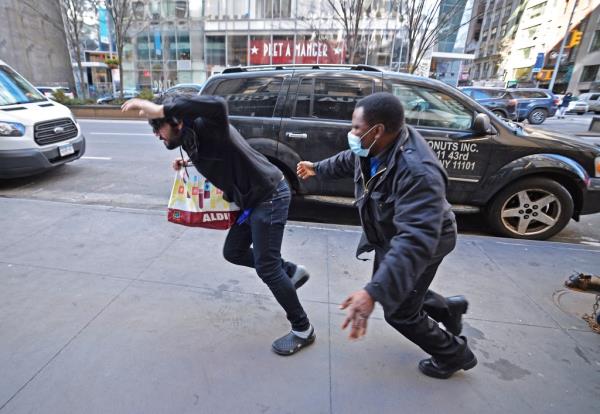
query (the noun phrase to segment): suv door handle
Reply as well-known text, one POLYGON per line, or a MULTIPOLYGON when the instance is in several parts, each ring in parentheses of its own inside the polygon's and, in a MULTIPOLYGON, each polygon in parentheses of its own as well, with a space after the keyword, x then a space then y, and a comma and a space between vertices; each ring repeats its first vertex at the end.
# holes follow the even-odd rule
POLYGON ((287 138, 300 139, 307 139, 308 137, 309 136, 305 133, 298 133, 286 132, 286 136, 287 138))

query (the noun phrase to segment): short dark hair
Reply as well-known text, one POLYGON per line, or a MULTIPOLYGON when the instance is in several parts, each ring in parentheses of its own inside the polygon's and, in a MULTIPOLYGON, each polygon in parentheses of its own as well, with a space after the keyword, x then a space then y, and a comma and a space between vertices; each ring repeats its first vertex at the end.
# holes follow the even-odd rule
POLYGON ((371 126, 379 123, 383 124, 387 132, 396 132, 400 130, 404 124, 404 110, 402 105, 398 98, 390 93, 384 92, 380 92, 368 96, 358 101, 355 108, 363 107, 363 116, 366 122, 371 126))
MULTIPOLYGON (((148 121, 154 132, 157 132, 159 128, 163 126, 164 124, 168 124, 175 127, 182 121, 175 117, 164 117, 162 118, 149 119, 148 121)), ((173 99, 170 97, 158 97, 153 100, 154 103, 163 105, 172 103, 173 99)))

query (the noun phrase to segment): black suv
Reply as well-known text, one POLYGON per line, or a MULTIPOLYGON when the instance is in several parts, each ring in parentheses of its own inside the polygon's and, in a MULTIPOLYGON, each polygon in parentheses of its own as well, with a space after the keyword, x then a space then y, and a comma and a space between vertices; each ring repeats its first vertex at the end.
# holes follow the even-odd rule
POLYGON ((438 81, 394 72, 384 72, 372 67, 359 65, 351 66, 296 65, 286 66, 231 68, 208 79, 201 93, 222 96, 227 100, 232 123, 252 145, 282 170, 296 193, 300 195, 338 196, 353 197, 353 183, 349 180, 331 181, 317 180, 299 181, 295 175, 296 165, 301 160, 321 160, 348 148, 346 134, 351 128, 351 115, 357 100, 374 92, 387 91, 397 96, 404 105, 407 123, 419 130, 436 153, 449 174, 450 182, 447 197, 458 211, 484 211, 493 230, 504 236, 533 239, 545 239, 559 232, 573 218, 600 211, 600 149, 565 136, 518 125, 491 115, 490 111, 456 89, 438 81))

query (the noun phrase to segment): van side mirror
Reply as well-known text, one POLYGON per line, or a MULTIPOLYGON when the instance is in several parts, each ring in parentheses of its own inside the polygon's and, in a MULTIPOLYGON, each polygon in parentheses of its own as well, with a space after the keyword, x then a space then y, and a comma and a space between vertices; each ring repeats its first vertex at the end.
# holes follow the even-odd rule
POLYGON ((490 119, 488 115, 483 113, 479 113, 475 117, 472 128, 474 135, 480 136, 489 134, 492 132, 492 128, 490 119))

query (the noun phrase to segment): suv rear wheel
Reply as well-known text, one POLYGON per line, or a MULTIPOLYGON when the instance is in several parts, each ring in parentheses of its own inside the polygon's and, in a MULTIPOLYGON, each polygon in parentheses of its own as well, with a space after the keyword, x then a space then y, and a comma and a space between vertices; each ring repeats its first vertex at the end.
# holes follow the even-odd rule
POLYGON ((507 118, 506 114, 503 111, 499 110, 493 110, 492 112, 497 116, 501 118, 507 118))
POLYGON ((561 185, 555 181, 544 178, 528 178, 510 185, 498 193, 488 206, 487 215, 488 221, 492 228, 500 235, 514 238, 544 240, 554 235, 563 229, 568 223, 573 214, 574 204, 570 193, 561 185))
POLYGON ((529 123, 533 125, 538 125, 543 123, 547 117, 548 112, 544 109, 538 108, 536 109, 535 109, 529 114, 528 119, 529 123))

